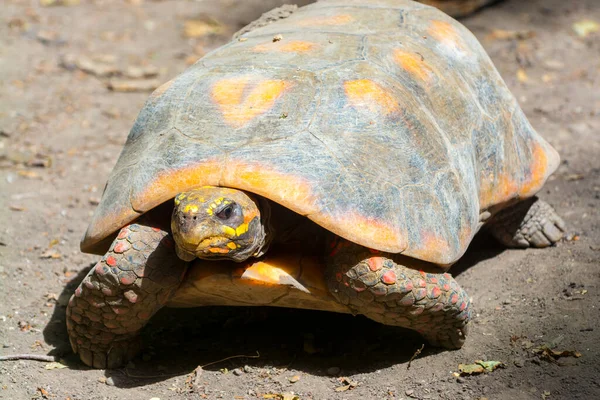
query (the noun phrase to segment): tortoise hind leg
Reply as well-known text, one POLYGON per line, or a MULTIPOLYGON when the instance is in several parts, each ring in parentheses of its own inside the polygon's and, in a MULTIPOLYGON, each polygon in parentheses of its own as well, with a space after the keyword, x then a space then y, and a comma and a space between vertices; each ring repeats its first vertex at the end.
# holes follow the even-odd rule
POLYGON ((115 368, 121 366, 134 356, 141 348, 138 333, 153 314, 163 306, 182 280, 187 264, 179 259, 175 254, 173 242, 168 233, 145 223, 139 222, 125 227, 121 230, 105 256, 90 271, 70 299, 67 309, 67 327, 71 344, 74 352, 79 354, 82 361, 89 366, 97 368, 115 368))
POLYGON ((452 349, 461 348, 464 342, 470 317, 469 299, 466 293, 448 273, 429 273, 404 266, 401 262, 419 262, 405 257, 383 253, 374 254, 366 248, 344 240, 338 240, 329 258, 326 273, 326 280, 330 291, 337 300, 346 305, 353 311, 381 323, 413 329, 421 333, 431 345, 452 349))
POLYGON ((494 237, 503 244, 508 247, 524 248, 531 247, 536 247, 541 248, 550 246, 558 242, 563 236, 566 229, 566 225, 562 219, 550 205, 536 197, 534 197, 520 202, 496 214, 490 222, 488 228, 494 237))

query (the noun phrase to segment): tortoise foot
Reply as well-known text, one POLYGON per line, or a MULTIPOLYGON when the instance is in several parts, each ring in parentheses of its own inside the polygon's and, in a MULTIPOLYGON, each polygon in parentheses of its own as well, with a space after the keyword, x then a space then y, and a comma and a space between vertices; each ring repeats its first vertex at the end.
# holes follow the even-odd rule
POLYGON ((186 268, 186 263, 176 257, 172 240, 167 232, 141 223, 137 223, 125 227, 121 230, 105 256, 93 267, 72 296, 67 307, 67 327, 72 348, 86 365, 96 368, 116 368, 122 366, 139 352, 141 345, 138 334, 151 316, 163 306, 180 283, 186 268))
POLYGON ((470 317, 470 302, 466 293, 448 273, 430 273, 407 267, 395 261, 390 254, 369 255, 360 250, 360 246, 350 245, 334 256, 329 267, 327 280, 330 290, 335 297, 354 311, 380 323, 413 329, 423 335, 431 345, 452 349, 461 348, 464 342, 470 317), (352 263, 349 257, 362 258, 358 263, 352 263))
POLYGON ((524 248, 531 247, 541 248, 550 246, 561 240, 566 229, 566 225, 550 204, 535 197, 518 203, 498 213, 491 222, 489 229, 496 239, 508 247, 524 248))

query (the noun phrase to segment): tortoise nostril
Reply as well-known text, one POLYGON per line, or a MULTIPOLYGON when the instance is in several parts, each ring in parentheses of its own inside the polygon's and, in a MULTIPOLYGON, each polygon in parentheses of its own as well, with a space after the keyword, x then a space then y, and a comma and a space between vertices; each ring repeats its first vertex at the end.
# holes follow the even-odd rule
POLYGON ((193 220, 196 220, 198 218, 195 216, 194 215, 193 220))

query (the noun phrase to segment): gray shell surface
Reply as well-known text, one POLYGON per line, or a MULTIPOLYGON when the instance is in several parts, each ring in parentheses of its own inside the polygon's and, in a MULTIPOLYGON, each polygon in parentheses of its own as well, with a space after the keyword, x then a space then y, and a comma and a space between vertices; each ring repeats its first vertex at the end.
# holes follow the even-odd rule
POLYGON ((138 116, 119 159, 109 179, 100 205, 82 242, 82 250, 101 253, 106 250, 103 240, 143 213, 174 197, 177 193, 206 185, 225 186, 257 193, 307 217, 336 234, 370 248, 397 253, 443 265, 454 263, 464 252, 480 225, 480 214, 535 194, 560 162, 557 152, 534 131, 480 44, 466 28, 434 8, 409 1, 382 1, 332 0, 305 6, 289 17, 253 31, 205 56, 181 75, 156 90, 138 116))

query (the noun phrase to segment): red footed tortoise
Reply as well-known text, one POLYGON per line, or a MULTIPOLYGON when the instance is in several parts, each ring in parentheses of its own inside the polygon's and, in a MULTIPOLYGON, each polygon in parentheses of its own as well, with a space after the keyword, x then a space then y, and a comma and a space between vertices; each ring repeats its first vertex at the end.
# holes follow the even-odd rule
POLYGON ((474 235, 484 226, 508 247, 547 247, 561 239, 565 224, 549 205, 534 196, 559 164, 559 154, 535 132, 479 43, 467 29, 437 9, 415 2, 395 0, 330 0, 303 7, 285 19, 256 28, 200 59, 195 65, 153 93, 136 120, 81 245, 83 252, 106 254, 87 275, 69 302, 67 324, 72 347, 87 365, 99 368, 119 367, 139 350, 138 332, 161 306, 264 305, 324 310, 363 315, 381 323, 415 329, 434 346, 461 348, 471 314, 468 296, 446 270, 464 254, 474 235))

